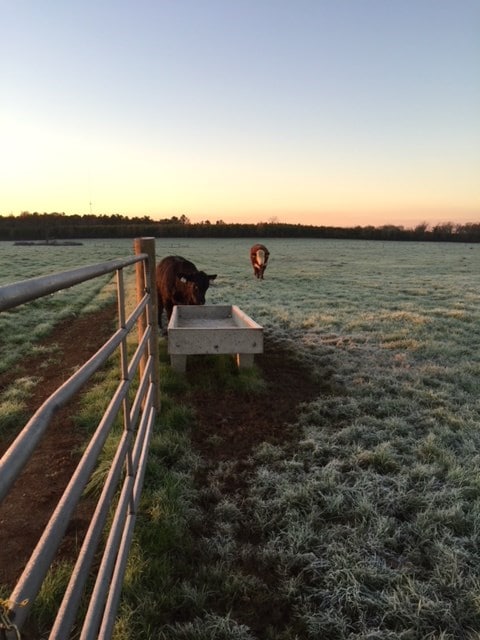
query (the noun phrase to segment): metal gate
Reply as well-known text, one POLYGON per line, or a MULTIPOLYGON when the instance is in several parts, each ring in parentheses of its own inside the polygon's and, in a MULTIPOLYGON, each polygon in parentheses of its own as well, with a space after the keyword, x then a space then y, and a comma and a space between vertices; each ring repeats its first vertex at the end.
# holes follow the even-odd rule
POLYGON ((150 438, 159 406, 157 305, 155 287, 155 243, 153 237, 135 240, 135 256, 32 279, 0 287, 0 312, 108 273, 117 274, 118 329, 100 349, 45 401, 27 423, 0 461, 0 502, 7 495, 39 443, 55 413, 75 396, 115 352, 119 351, 120 363, 118 384, 70 480, 8 601, 1 606, 0 637, 20 638, 21 631, 55 556, 73 513, 94 470, 100 453, 118 415, 123 419, 123 430, 110 467, 50 634, 49 640, 66 640, 74 624, 80 629, 80 639, 111 638, 145 472, 150 438), (134 310, 126 318, 124 268, 135 264, 137 300, 134 310), (138 327, 138 346, 130 359, 127 350, 127 335, 138 327), (87 597, 88 605, 86 615, 79 623, 77 616, 81 599, 87 597), (86 592, 87 577, 91 581, 93 573, 94 586, 86 592), (132 381, 136 375, 138 387, 132 391, 132 381), (101 549, 102 535, 106 541, 101 549))

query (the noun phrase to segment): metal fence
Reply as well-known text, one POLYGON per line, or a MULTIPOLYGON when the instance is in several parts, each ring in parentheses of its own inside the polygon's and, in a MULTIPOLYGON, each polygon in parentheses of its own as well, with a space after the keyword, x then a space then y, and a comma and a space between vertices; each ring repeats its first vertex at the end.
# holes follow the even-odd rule
POLYGON ((119 353, 119 377, 118 384, 67 486, 8 600, 1 605, 0 637, 18 638, 55 557, 71 518, 96 467, 99 456, 119 415, 123 422, 123 430, 72 572, 49 637, 50 640, 66 640, 75 624, 77 638, 111 638, 142 487, 152 429, 159 409, 157 307, 155 291, 155 244, 152 238, 136 239, 134 256, 24 281, 0 287, 0 312, 49 294, 109 273, 117 275, 118 328, 103 346, 46 400, 26 424, 0 461, 0 502, 8 494, 45 433, 54 415, 76 395, 115 352, 119 353), (124 269, 135 264, 137 297, 135 309, 126 317, 124 269), (135 328, 138 332, 138 346, 129 358, 126 338, 135 328), (87 599, 87 613, 78 621, 80 602, 87 599), (93 580, 93 588, 85 585, 93 580))

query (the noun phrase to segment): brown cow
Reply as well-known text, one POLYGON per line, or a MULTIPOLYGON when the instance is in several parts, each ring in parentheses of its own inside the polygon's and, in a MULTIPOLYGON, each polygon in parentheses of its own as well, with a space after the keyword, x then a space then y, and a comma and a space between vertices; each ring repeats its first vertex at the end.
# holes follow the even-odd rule
POLYGON ((251 247, 250 252, 250 257, 254 272, 256 278, 263 279, 265 270, 268 262, 269 256, 269 252, 265 245, 257 243, 251 247))
POLYGON ((167 256, 161 260, 156 269, 156 282, 158 297, 158 320, 160 328, 162 315, 164 308, 169 322, 174 306, 179 304, 188 305, 203 305, 205 301, 205 294, 211 282, 217 275, 208 275, 203 271, 199 271, 193 263, 180 256, 167 256))

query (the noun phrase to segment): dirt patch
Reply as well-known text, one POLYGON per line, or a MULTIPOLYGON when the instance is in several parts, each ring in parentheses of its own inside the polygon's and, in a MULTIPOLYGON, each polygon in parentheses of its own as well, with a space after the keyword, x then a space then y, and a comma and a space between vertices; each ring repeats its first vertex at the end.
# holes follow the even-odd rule
MULTIPOLYGON (((35 453, 14 486, 12 491, 0 505, 0 583, 11 588, 19 578, 24 567, 43 531, 80 458, 80 449, 86 436, 74 428, 72 417, 76 412, 77 401, 61 409, 53 420, 35 453)), ((55 363, 47 369, 44 365, 45 356, 26 357, 13 369, 0 375, 0 393, 22 376, 35 376, 41 379, 26 402, 25 415, 30 417, 41 405, 74 371, 80 365, 89 359, 105 342, 112 333, 115 319, 115 304, 97 312, 67 319, 58 324, 50 336, 41 342, 47 353, 53 354, 55 363)), ((78 510, 69 528, 61 550, 65 554, 80 544, 91 507, 86 501, 78 510)), ((17 434, 15 433, 0 442, 0 455, 4 453, 17 434)))
MULTIPOLYGON (((193 445, 202 457, 204 463, 197 479, 200 484, 212 468, 225 460, 231 463, 232 473, 224 477, 224 482, 229 484, 228 492, 234 492, 243 485, 242 475, 249 472, 252 452, 262 443, 289 445, 293 447, 298 438, 298 429, 294 426, 297 420, 299 405, 319 395, 319 383, 314 381, 309 370, 295 359, 291 351, 281 343, 265 336, 265 352, 254 357, 266 383, 265 392, 246 394, 230 391, 214 390, 193 392, 188 395, 187 403, 195 409, 196 422, 192 435, 193 445)), ((188 374, 191 379, 201 374, 202 362, 198 359, 196 367, 192 367, 188 374)))

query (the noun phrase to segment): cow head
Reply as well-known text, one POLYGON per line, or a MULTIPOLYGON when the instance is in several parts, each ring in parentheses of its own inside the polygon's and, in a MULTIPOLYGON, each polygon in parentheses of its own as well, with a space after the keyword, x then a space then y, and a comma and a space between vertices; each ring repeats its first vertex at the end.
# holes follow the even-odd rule
POLYGON ((263 266, 265 262, 265 252, 263 249, 259 249, 256 253, 256 262, 259 266, 263 266))
POLYGON ((202 271, 197 271, 199 272, 184 274, 186 273, 181 273, 177 274, 177 283, 180 282, 182 293, 185 299, 185 303, 191 305, 201 305, 205 304, 205 294, 210 284, 217 276, 217 274, 209 275, 202 271))

